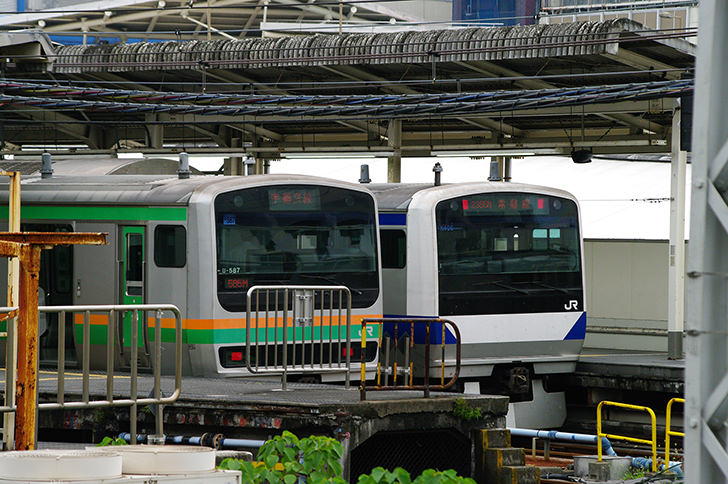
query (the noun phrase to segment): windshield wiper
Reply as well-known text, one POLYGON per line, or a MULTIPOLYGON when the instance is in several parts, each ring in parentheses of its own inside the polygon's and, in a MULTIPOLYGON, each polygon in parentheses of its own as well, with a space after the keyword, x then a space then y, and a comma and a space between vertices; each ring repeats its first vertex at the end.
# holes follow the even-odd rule
POLYGON ((570 292, 565 289, 557 287, 541 282, 535 282, 535 281, 531 283, 548 289, 549 289, 563 293, 568 295, 569 293, 570 292))
POLYGON ((496 282, 491 283, 494 285, 517 292, 518 292, 525 295, 529 295, 531 294, 529 291, 522 289, 517 288, 507 284, 496 281, 496 282))

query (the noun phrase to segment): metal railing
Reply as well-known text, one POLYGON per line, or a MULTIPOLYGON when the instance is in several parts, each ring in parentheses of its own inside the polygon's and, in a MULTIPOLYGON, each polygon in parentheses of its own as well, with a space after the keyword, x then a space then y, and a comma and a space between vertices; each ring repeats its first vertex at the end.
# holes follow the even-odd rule
POLYGON ((616 18, 626 18, 641 23, 647 28, 658 30, 664 29, 677 30, 687 30, 697 25, 697 10, 698 0, 639 0, 635 1, 617 0, 581 0, 575 1, 553 0, 543 0, 539 14, 539 22, 548 24, 584 21, 597 21, 602 22, 616 18))
POLYGON ((351 292, 346 286, 255 286, 248 289, 246 303, 246 367, 249 372, 255 374, 280 374, 282 389, 286 391, 288 372, 308 373, 345 372, 345 384, 348 389, 350 385, 351 355, 351 292))
POLYGON ((602 436, 612 440, 621 440, 635 443, 650 444, 652 448, 652 471, 657 473, 657 448, 656 425, 656 417, 654 411, 648 407, 609 401, 603 401, 598 404, 597 411, 597 433, 598 461, 602 462, 602 436), (650 415, 651 421, 651 427, 652 439, 650 440, 612 434, 607 434, 602 432, 602 406, 611 406, 646 412, 650 415))
MULTIPOLYGON (((134 305, 44 306, 38 308, 40 313, 58 314, 57 379, 57 396, 55 402, 43 402, 38 404, 38 410, 77 409, 111 407, 130 407, 130 433, 134 437, 131 441, 136 442, 137 409, 139 405, 156 405, 155 426, 157 435, 163 435, 163 426, 162 405, 174 403, 181 394, 182 364, 182 326, 181 315, 177 306, 166 304, 138 304, 134 305), (82 384, 80 400, 67 400, 65 384, 65 354, 66 314, 79 314, 83 316, 80 359, 82 384), (106 350, 106 386, 104 399, 91 400, 90 382, 91 378, 90 360, 91 346, 91 314, 105 314, 107 319, 106 350), (131 313, 130 342, 130 398, 114 399, 114 368, 117 351, 121 344, 115 321, 116 315, 120 316, 121 333, 123 333, 124 317, 125 313, 131 313), (149 330, 149 321, 146 317, 147 312, 154 312, 153 328, 154 338, 152 349, 153 388, 150 397, 138 398, 138 369, 139 331, 140 325, 145 333, 149 330), (173 314, 175 322, 174 392, 169 396, 163 397, 161 386, 162 348, 162 316, 165 312, 173 314)), ((0 412, 15 412, 15 407, 5 406, 0 408, 0 412)))
POLYGON ((428 398, 431 390, 446 390, 454 385, 459 375, 461 363, 461 339, 458 327, 451 321, 438 318, 370 318, 362 320, 361 341, 362 361, 366 360, 366 326, 370 324, 379 324, 379 358, 377 364, 376 379, 377 385, 367 388, 365 368, 362 364, 361 373, 360 400, 366 400, 366 390, 377 391, 400 390, 424 390, 424 398, 428 398), (414 385, 415 361, 414 355, 415 345, 415 325, 425 325, 423 365, 421 369, 423 374, 423 385, 414 385), (431 341, 434 334, 431 330, 434 324, 439 330, 440 362, 439 366, 440 372, 439 378, 440 384, 430 385, 430 377, 432 366, 430 361, 431 355, 431 341), (447 338, 446 326, 450 327, 455 337, 455 365, 454 372, 449 381, 445 382, 445 369, 447 338), (394 356, 390 367, 389 360, 389 343, 382 344, 384 325, 392 325, 393 347, 394 356), (404 328, 403 369, 399 364, 399 330, 401 324, 404 328), (401 369, 407 380, 405 384, 397 385, 397 379, 401 369), (389 373, 393 379, 393 385, 388 385, 389 373), (384 346, 384 363, 382 366, 382 350, 384 346), (384 373, 384 386, 380 383, 384 373))
POLYGON ((15 388, 14 386, 15 382, 15 355, 12 350, 16 348, 13 343, 17 322, 17 313, 19 308, 17 307, 4 307, 0 308, 0 321, 6 321, 6 330, 2 336, 6 341, 5 383, 4 398, 4 405, 0 407, 0 414, 15 412, 14 398, 15 388))
POLYGON ((673 403, 685 403, 685 399, 681 398, 673 398, 668 401, 666 409, 666 420, 665 443, 665 469, 670 470, 670 462, 669 458, 670 454, 670 436, 676 436, 683 437, 685 436, 684 432, 675 431, 671 430, 671 419, 672 407, 673 403))

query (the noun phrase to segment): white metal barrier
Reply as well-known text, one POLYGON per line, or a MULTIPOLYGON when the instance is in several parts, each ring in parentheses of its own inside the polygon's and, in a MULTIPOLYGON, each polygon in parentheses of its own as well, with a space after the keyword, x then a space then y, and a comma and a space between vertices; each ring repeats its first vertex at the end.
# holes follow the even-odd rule
MULTIPOLYGON (((182 362, 182 326, 180 310, 175 306, 167 304, 139 304, 135 305, 45 306, 39 306, 40 314, 58 314, 57 398, 55 402, 38 403, 38 410, 77 409, 111 407, 130 407, 130 431, 132 442, 136 442, 136 418, 139 405, 156 405, 155 427, 157 435, 163 435, 162 405, 176 402, 181 392, 182 362), (80 400, 67 400, 65 385, 65 348, 66 314, 81 314, 83 318, 81 346, 79 361, 81 369, 82 387, 80 400), (91 371, 90 367, 91 327, 91 314, 105 315, 107 319, 106 336, 106 389, 104 397, 99 399, 91 399, 90 385, 91 371), (125 313, 131 313, 130 324, 130 394, 128 398, 114 399, 114 361, 118 350, 121 346, 120 335, 124 330, 124 317, 125 313), (163 313, 171 313, 175 321, 174 391, 170 396, 162 397, 161 380, 162 356, 162 317, 163 313), (153 313, 154 317, 153 325, 154 341, 150 342, 148 338, 143 335, 143 341, 152 345, 152 353, 153 388, 151 397, 138 398, 138 371, 139 327, 146 334, 149 330, 149 322, 146 313, 153 313), (116 315, 120 316, 120 324, 116 324, 116 315)), ((6 405, 0 408, 0 413, 15 411, 15 406, 6 405)), ((8 320, 8 335, 18 328, 11 327, 16 320, 8 320)), ((15 308, 0 308, 0 314, 9 312, 15 308)), ((7 362, 14 361, 10 350, 6 356, 7 362)), ((6 370, 13 371, 12 364, 6 363, 6 370)))
POLYGON ((256 374, 281 374, 283 390, 287 387, 288 372, 308 373, 345 372, 346 388, 350 386, 351 354, 351 292, 346 286, 254 286, 247 291, 246 334, 246 365, 249 372, 256 374))

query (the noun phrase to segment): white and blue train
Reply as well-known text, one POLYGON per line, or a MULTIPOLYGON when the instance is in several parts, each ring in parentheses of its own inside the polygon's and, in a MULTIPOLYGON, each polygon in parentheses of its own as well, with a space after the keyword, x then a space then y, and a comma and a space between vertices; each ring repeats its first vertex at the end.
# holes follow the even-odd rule
MULTIPOLYGON (((418 184, 377 184, 367 185, 376 195, 379 212, 384 308, 385 317, 439 317, 453 321, 460 328, 462 347, 461 388, 468 392, 510 395, 509 423, 525 427, 557 427, 563 424, 566 414, 563 377, 574 371, 586 331, 586 312, 582 256, 583 250, 578 202, 569 193, 556 189, 512 183, 490 182, 435 186, 418 184)), ((430 378, 439 373, 442 362, 438 352, 432 352, 430 378)), ((447 352, 445 366, 453 372, 454 352, 447 352)), ((415 344, 425 338, 415 332, 415 344)), ((455 336, 447 333, 446 342, 455 336)))

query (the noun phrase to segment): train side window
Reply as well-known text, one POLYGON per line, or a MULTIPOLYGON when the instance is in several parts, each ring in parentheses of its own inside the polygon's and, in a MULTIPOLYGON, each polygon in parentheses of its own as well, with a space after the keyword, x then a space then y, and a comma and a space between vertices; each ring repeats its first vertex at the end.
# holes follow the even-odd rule
POLYGON ((405 267, 406 263, 406 233, 402 230, 385 229, 380 231, 382 259, 382 267, 392 269, 400 269, 405 267))
POLYGON ((179 225, 159 225, 155 228, 154 239, 154 256, 155 264, 159 267, 184 267, 186 263, 186 231, 184 227, 179 225))

